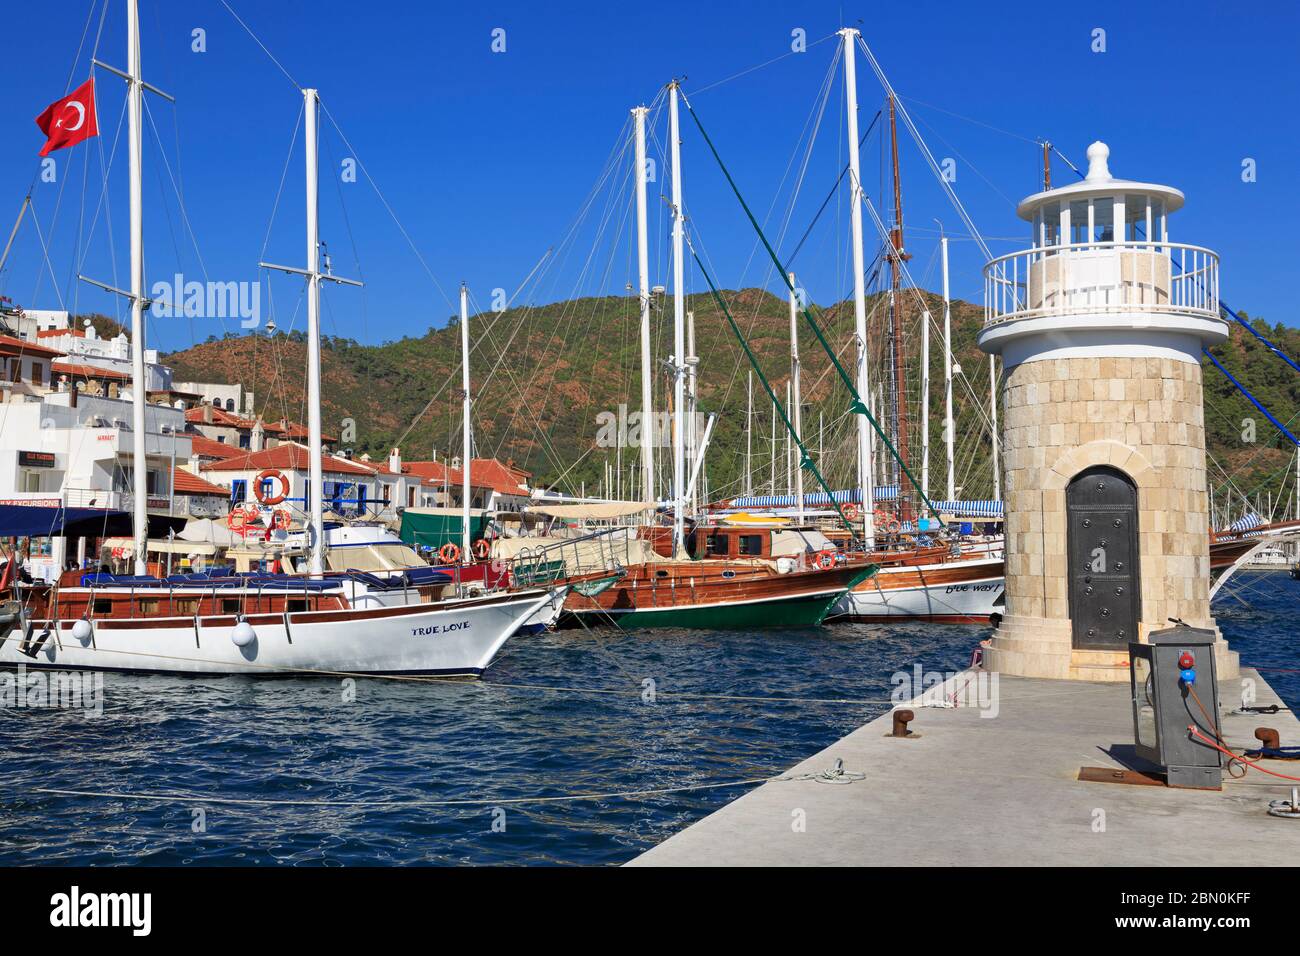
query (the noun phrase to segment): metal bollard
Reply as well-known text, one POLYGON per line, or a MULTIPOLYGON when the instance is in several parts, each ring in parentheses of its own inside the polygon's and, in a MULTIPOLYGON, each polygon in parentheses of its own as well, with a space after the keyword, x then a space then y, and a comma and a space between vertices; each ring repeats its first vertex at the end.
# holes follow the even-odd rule
POLYGON ((893 713, 893 728, 891 736, 901 738, 905 738, 912 735, 908 728, 909 722, 913 720, 915 716, 913 710, 895 710, 893 713))
POLYGON ((1261 746, 1266 749, 1280 749, 1280 734, 1276 729, 1267 727, 1260 727, 1255 730, 1254 734, 1255 738, 1261 742, 1261 746))

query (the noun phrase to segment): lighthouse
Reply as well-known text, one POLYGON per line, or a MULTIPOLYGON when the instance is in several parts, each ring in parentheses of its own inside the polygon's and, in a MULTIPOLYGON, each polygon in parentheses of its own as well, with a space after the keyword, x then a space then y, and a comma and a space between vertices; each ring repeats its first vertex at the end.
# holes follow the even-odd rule
MULTIPOLYGON (((1002 457, 1006 539, 1006 611, 985 653, 985 667, 1010 674, 1065 679, 1129 681, 1127 645, 1176 620, 1217 631, 1209 607, 1209 530, 1201 353, 1229 335, 1219 312, 1219 257, 1209 249, 1171 241, 1169 219, 1185 204, 1182 192, 1167 186, 1112 177, 1107 146, 1097 141, 1087 149, 1088 171, 1084 180, 1028 196, 1016 211, 1033 228, 1030 248, 991 260, 985 267, 985 322, 977 340, 982 350, 1002 357, 1002 457)), ((1237 676, 1237 656, 1219 636, 1215 651, 1220 679, 1237 676)))

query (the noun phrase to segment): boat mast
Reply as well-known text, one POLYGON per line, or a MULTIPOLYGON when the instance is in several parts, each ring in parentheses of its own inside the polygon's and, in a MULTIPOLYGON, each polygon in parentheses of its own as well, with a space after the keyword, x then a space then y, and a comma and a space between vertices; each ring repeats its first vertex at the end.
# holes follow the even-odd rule
POLYGON ((685 424, 684 285, 684 218, 680 154, 679 102, 679 84, 675 79, 670 85, 670 140, 672 163, 673 259, 674 351, 673 370, 674 380, 673 479, 673 555, 677 555, 683 544, 684 518, 684 428, 685 424))
POLYGON ((470 499, 472 450, 471 435, 470 362, 470 352, 468 326, 468 293, 466 285, 462 282, 460 290, 460 333, 462 357, 462 531, 461 560, 468 563, 471 553, 470 499))
MULTIPOLYGON (((791 380, 793 393, 792 404, 793 411, 792 422, 795 434, 802 440, 803 434, 801 415, 801 387, 798 330, 797 332, 798 300, 795 291, 795 275, 791 271, 788 275, 791 288, 789 306, 791 361, 791 380)), ((801 525, 805 519, 805 510, 802 466, 799 462, 795 469, 795 487, 797 519, 801 525)))
MULTIPOLYGON (((861 204, 863 200, 859 161, 855 49, 854 42, 860 33, 855 28, 845 28, 839 31, 842 38, 844 55, 851 197, 850 209, 854 288, 855 335, 857 344, 855 384, 859 395, 865 403, 871 393, 867 363, 867 332, 865 298, 865 268, 863 245, 861 204)), ((869 550, 874 547, 874 498, 872 468, 872 437, 866 415, 857 414, 857 463, 858 483, 862 491, 861 514, 864 539, 869 550)))
POLYGON ((954 459, 953 384, 953 361, 951 337, 951 313, 949 287, 948 238, 943 235, 941 243, 943 308, 944 330, 945 393, 945 407, 944 430, 946 461, 946 500, 951 501, 956 499, 954 459))
POLYGON ((890 471, 893 482, 899 489, 898 507, 903 508, 901 464, 905 468, 908 461, 908 425, 906 405, 906 375, 902 320, 899 306, 902 263, 910 257, 904 252, 900 170, 898 158, 895 99, 892 90, 888 97, 890 127, 894 210, 894 224, 889 234, 891 275, 889 344, 889 356, 891 364, 888 401, 891 406, 892 439, 900 461, 890 461, 890 471))
POLYGON ((147 574, 148 496, 146 449, 146 412, 147 390, 145 358, 144 310, 145 306, 143 245, 142 182, 143 139, 142 117, 143 96, 138 8, 138 0, 127 0, 128 53, 127 74, 130 229, 130 272, 132 363, 132 467, 134 554, 134 574, 142 576, 147 574))
POLYGON ((929 455, 930 437, 929 433, 930 363, 930 326, 931 316, 929 310, 924 309, 922 315, 921 370, 921 447, 922 460, 921 469, 921 489, 926 500, 930 500, 929 477, 929 455))
POLYGON ((305 493, 308 519, 309 573, 316 575, 323 574, 325 553, 321 409, 320 291, 322 280, 359 287, 361 282, 320 272, 318 202, 318 119, 319 97, 317 89, 303 89, 304 112, 306 226, 306 269, 261 262, 259 266, 305 277, 307 281, 307 331, 308 385, 307 403, 309 468, 309 482, 305 493))
MULTIPOLYGON (((753 492, 752 481, 752 439, 753 417, 753 373, 752 368, 748 374, 747 408, 745 429, 746 435, 746 461, 744 490, 745 496, 752 496, 753 492)), ((1297 487, 1297 508, 1300 509, 1300 485, 1297 487)))
POLYGON ((645 123, 648 107, 640 106, 632 110, 635 126, 636 196, 640 316, 641 376, 641 402, 642 408, 640 433, 643 489, 642 500, 655 502, 654 454, 655 450, 655 423, 652 401, 651 340, 651 305, 648 266, 647 207, 647 168, 645 123))
MULTIPOLYGON (((687 375, 686 430, 688 473, 697 469, 700 453, 700 437, 697 432, 696 421, 698 398, 698 360, 695 344, 695 324, 693 311, 687 311, 687 318, 686 375, 687 375)), ((693 490, 688 496, 692 516, 698 512, 698 497, 693 490)))
POLYGON ((305 88, 305 128, 306 237, 308 294, 307 299, 309 491, 310 550, 309 572, 318 575, 324 571, 323 484, 320 365, 321 361, 319 309, 320 294, 317 148, 318 91, 305 88))

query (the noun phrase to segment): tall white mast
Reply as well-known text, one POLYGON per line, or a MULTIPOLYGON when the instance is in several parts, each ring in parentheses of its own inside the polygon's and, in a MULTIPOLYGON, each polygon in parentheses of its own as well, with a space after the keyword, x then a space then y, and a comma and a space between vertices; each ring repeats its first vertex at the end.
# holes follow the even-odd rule
MULTIPOLYGON (((851 196, 850 207, 854 286, 855 337, 857 341, 855 385, 862 403, 869 401, 870 387, 867 359, 867 335, 865 293, 865 270, 861 205, 864 200, 860 172, 856 82, 855 41, 860 32, 855 29, 845 28, 839 31, 843 39, 851 196)), ((859 414, 857 418, 857 472, 862 494, 861 514, 864 538, 869 549, 874 546, 872 451, 871 427, 865 415, 859 414)))
POLYGON ((128 86, 130 241, 130 278, 133 397, 132 410, 132 467, 134 552, 134 574, 147 575, 148 497, 146 446, 146 415, 147 387, 145 363, 143 222, 142 195, 143 130, 142 125, 143 94, 138 12, 138 0, 127 0, 128 35, 128 86))
POLYGON ((309 573, 316 575, 323 573, 325 545, 324 524, 321 408, 320 289, 322 279, 358 287, 361 282, 320 273, 318 202, 318 115, 319 97, 316 89, 303 89, 304 111, 306 225, 306 269, 261 262, 259 266, 304 276, 307 280, 307 331, 308 389, 307 402, 309 467, 309 484, 306 490, 308 519, 309 573))
POLYGON ((921 371, 921 410, 922 452, 921 485, 924 497, 930 500, 929 481, 929 447, 930 355, 930 329, 931 315, 928 310, 924 310, 922 316, 921 371))
POLYGON ((949 288, 948 239, 945 235, 941 240, 944 337, 945 400, 944 430, 946 461, 946 500, 951 501, 956 499, 955 482, 954 453, 953 390, 953 370, 954 366, 951 339, 951 314, 949 288))
POLYGON ((673 500, 674 504, 673 551, 675 557, 683 543, 684 505, 684 429, 685 425, 684 284, 684 217, 680 155, 679 100, 679 84, 674 80, 670 85, 670 141, 672 162, 673 256, 674 344, 673 500))
MULTIPOLYGON (((752 479, 752 440, 753 418, 753 373, 752 368, 748 374, 747 409, 745 430, 746 434, 746 461, 744 491, 746 496, 752 496, 753 492, 752 479)), ((1297 487, 1297 507, 1300 511, 1300 485, 1297 487)), ((1300 459, 1298 459, 1298 474, 1300 474, 1300 459)))
MULTIPOLYGON (((698 358, 695 345, 695 324, 693 311, 688 311, 686 327, 687 334, 686 369, 687 409, 686 430, 688 474, 692 474, 697 469, 700 452, 700 437, 697 430, 698 378, 698 358)), ((698 496, 693 485, 689 503, 692 515, 698 512, 698 496)))
MULTIPOLYGON (((795 276, 792 271, 788 276, 791 288, 790 297, 790 337, 793 399, 792 403, 794 432, 803 442, 803 435, 801 411, 801 372, 797 323, 798 309, 798 300, 795 291, 795 276)), ((802 451, 796 451, 797 466, 795 471, 796 479, 795 489, 797 510, 797 520, 802 524, 805 519, 805 510, 802 465, 802 451)))
POLYGON ((649 281, 647 223, 647 168, 645 123, 648 107, 640 106, 632 110, 635 126, 636 194, 640 314, 641 374, 641 426, 640 430, 643 485, 642 500, 655 501, 654 453, 655 449, 651 352, 651 306, 649 281))
POLYGON ((471 435, 470 357, 468 323, 468 289, 463 282, 460 289, 460 333, 462 357, 462 527, 461 561, 469 563, 471 554, 470 499, 472 450, 471 435))
POLYGON ((318 196, 317 134, 318 96, 316 89, 305 89, 305 152, 307 279, 308 410, 310 550, 309 569, 312 574, 321 574, 324 569, 323 486, 320 365, 321 361, 319 312, 320 298, 318 196))

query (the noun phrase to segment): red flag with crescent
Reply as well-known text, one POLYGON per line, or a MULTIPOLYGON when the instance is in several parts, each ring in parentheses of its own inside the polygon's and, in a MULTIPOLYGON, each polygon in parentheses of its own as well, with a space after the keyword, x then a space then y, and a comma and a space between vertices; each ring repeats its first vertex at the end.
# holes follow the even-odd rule
POLYGON ((55 150, 71 146, 98 134, 94 95, 94 81, 92 77, 70 94, 49 105, 36 119, 36 124, 48 138, 40 153, 42 157, 55 150))

